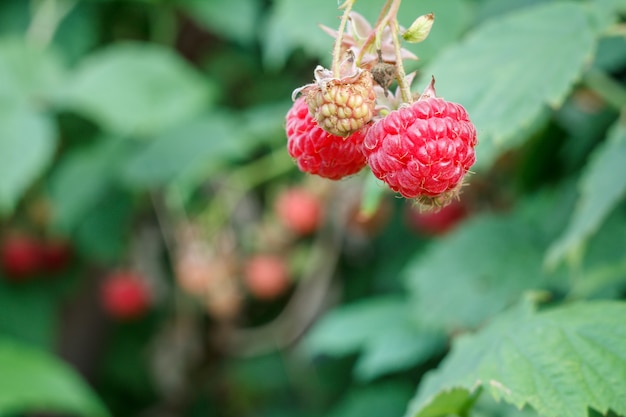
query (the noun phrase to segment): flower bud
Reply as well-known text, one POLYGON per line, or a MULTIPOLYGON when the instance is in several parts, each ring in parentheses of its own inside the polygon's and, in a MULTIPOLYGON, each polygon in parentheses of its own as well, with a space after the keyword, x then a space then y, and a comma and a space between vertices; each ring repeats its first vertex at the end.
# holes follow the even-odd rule
POLYGON ((402 35, 404 39, 408 42, 413 43, 417 43, 421 42, 426 39, 429 34, 431 29, 434 22, 434 13, 428 13, 430 14, 423 15, 417 18, 411 25, 402 35))

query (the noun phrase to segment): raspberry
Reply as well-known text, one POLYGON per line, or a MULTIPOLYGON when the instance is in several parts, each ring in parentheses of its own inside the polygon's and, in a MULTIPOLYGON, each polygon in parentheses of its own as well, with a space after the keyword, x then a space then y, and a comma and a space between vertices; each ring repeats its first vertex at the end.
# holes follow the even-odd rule
POLYGON ((360 130, 345 138, 331 134, 320 128, 310 114, 304 98, 297 98, 286 117, 286 130, 288 141, 288 152, 296 161, 300 170, 308 173, 335 180, 357 173, 366 165, 366 159, 362 152, 362 145, 365 135, 365 129, 360 130))
POLYGON ((360 129, 370 121, 374 114, 376 96, 374 91, 372 74, 367 71, 359 71, 357 76, 339 79, 333 78, 319 81, 317 85, 306 90, 306 100, 309 110, 321 128, 334 135, 346 137, 360 129))
POLYGON ((128 271, 118 271, 106 277, 100 293, 101 301, 106 313, 115 318, 123 320, 127 320, 137 318, 143 315, 150 305, 150 299, 148 289, 142 277, 134 272, 128 271))
POLYGON ((469 215, 468 208, 459 201, 455 201, 450 204, 438 210, 430 211, 424 211, 415 206, 409 207, 406 212, 408 225, 418 233, 430 236, 440 236, 445 234, 453 229, 469 215))
POLYGON ((430 97, 415 102, 411 105, 391 112, 384 118, 376 122, 368 131, 364 142, 363 149, 374 175, 385 182, 393 190, 408 198, 417 198, 423 202, 445 205, 456 195, 464 177, 475 161, 475 153, 474 148, 477 143, 476 130, 463 107, 459 104, 448 102, 440 98, 430 97))
POLYGON ((276 212, 281 222, 290 230, 300 235, 308 235, 315 231, 319 226, 322 220, 322 206, 318 197, 311 192, 304 188, 295 187, 283 191, 278 197, 275 204, 276 212))
POLYGON ((43 270, 47 272, 58 272, 65 269, 71 263, 73 252, 70 243, 61 239, 52 239, 54 240, 49 240, 41 244, 40 251, 40 259, 43 270))
POLYGON ((276 298, 284 293, 288 289, 290 282, 288 267, 283 259, 277 255, 265 254, 257 254, 248 259, 245 266, 244 277, 246 286, 255 297, 262 300, 271 300, 276 298))
POLYGON ((40 270, 41 264, 41 256, 40 245, 38 241, 31 237, 26 235, 14 235, 6 238, 2 243, 0 250, 0 260, 2 268, 8 278, 16 280, 23 280, 28 278, 35 274, 40 270))

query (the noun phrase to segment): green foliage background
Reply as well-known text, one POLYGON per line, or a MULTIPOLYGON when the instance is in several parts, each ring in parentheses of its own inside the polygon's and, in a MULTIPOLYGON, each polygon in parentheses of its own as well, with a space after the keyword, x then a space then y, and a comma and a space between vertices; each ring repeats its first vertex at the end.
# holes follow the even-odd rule
MULTIPOLYGON (((64 236, 73 241, 78 259, 62 277, 18 285, 0 280, 0 416, 42 411, 87 416, 155 416, 168 411, 187 416, 490 416, 535 415, 577 417, 609 413, 626 416, 626 2, 622 0, 404 0, 399 17, 405 27, 421 14, 435 12, 434 30, 424 43, 406 46, 421 58, 408 69, 419 71, 413 90, 420 91, 434 74, 438 95, 464 105, 478 130, 477 164, 462 198, 473 203, 473 215, 447 235, 432 237, 411 233, 401 212, 409 203, 386 194, 367 171, 357 177, 354 184, 369 183, 365 203, 373 207, 387 199, 397 210, 383 232, 356 248, 344 241, 332 276, 342 295, 328 298, 330 307, 295 345, 250 358, 209 354, 207 370, 185 394, 169 390, 154 370, 159 345, 167 351, 166 331, 179 315, 166 254, 157 260, 166 273, 160 304, 142 323, 108 324, 92 333, 68 332, 69 317, 88 314, 82 309, 65 312, 94 286, 96 272, 124 264, 142 223, 161 227, 152 207, 157 194, 176 210, 205 210, 227 222, 229 207, 206 183, 225 183, 261 199, 304 178, 286 154, 283 125, 292 90, 310 81, 315 64, 329 65, 332 41, 317 25, 338 26, 337 3, 329 0, 125 0, 3 0, 0 4, 0 226, 5 231, 33 224, 33 213, 44 200, 49 213, 37 233, 64 236), (66 352, 86 349, 81 361, 66 352), (104 334, 107 342, 95 348, 91 342, 104 334)), ((373 21, 383 4, 382 0, 359 0, 354 9, 373 21)), ((248 325, 283 308, 283 299, 258 315, 249 309, 248 325)), ((186 337, 203 341, 216 327, 206 324, 186 337)), ((187 359, 184 352, 165 365, 173 370, 187 359)))

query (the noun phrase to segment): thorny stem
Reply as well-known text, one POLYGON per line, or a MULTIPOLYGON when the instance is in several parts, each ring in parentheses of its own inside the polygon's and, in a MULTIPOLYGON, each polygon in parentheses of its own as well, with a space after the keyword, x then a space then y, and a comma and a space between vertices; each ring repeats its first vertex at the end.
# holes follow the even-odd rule
POLYGON ((340 73, 341 51, 343 36, 350 12, 356 0, 346 0, 346 2, 340 7, 345 9, 344 10, 338 30, 338 34, 335 43, 333 51, 333 58, 332 65, 333 77, 340 78, 340 73))

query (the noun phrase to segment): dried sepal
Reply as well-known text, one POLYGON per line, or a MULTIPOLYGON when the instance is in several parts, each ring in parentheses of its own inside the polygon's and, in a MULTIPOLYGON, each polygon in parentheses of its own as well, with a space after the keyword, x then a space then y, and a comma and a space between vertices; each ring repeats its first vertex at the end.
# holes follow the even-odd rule
MULTIPOLYGON (((370 70, 378 61, 378 55, 377 50, 380 49, 383 61, 395 65, 397 58, 394 47, 392 34, 389 27, 385 26, 380 33, 376 42, 371 42, 366 47, 365 44, 374 31, 371 25, 363 16, 356 12, 351 12, 346 26, 346 30, 342 38, 342 46, 343 50, 352 50, 357 57, 362 55, 362 59, 357 64, 359 67, 370 70), (364 52, 362 48, 366 48, 364 52)), ((401 59, 418 60, 416 55, 406 49, 401 48, 401 59)), ((320 25, 321 29, 334 38, 337 38, 339 32, 324 25, 320 25)), ((399 29, 404 32, 404 27, 399 29)))

